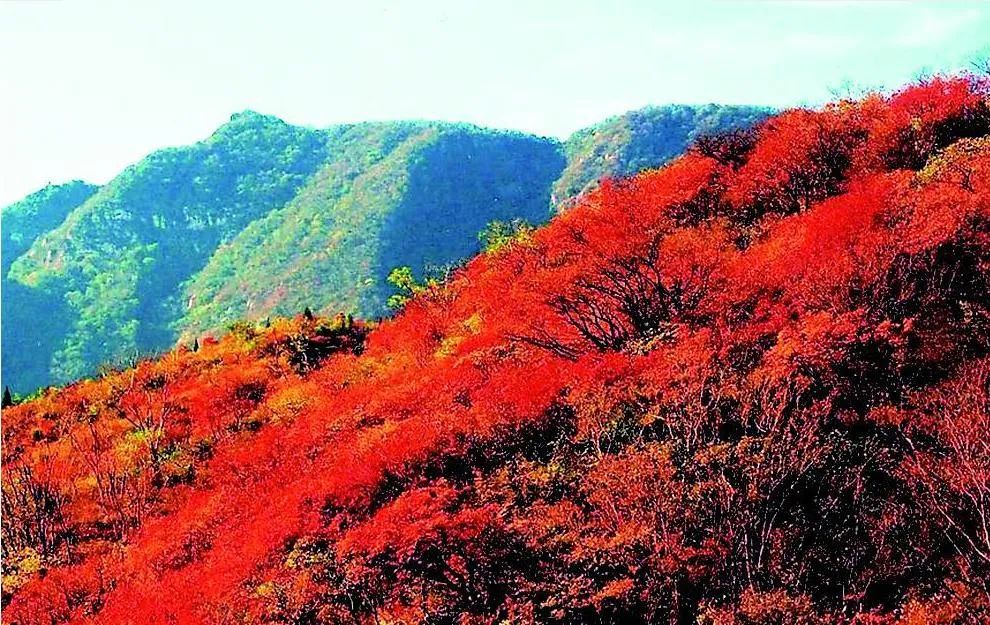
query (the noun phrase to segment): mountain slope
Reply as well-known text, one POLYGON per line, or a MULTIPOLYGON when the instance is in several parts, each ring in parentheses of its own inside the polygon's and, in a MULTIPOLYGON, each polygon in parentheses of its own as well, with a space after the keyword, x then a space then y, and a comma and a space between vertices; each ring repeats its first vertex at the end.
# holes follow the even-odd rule
POLYGON ((731 106, 710 104, 702 106, 673 105, 648 107, 617 116, 576 132, 566 140, 564 147, 568 165, 553 186, 553 204, 559 209, 564 209, 574 204, 581 195, 593 190, 601 179, 625 177, 646 169, 660 166, 679 155, 699 137, 751 126, 766 118, 770 113, 770 109, 750 106, 731 106))
MULTIPOLYGON (((185 299, 194 303, 177 325, 186 336, 220 328, 233 319, 292 313, 309 304, 329 312, 343 310, 364 316, 383 316, 389 288, 384 281, 391 268, 408 264, 418 276, 429 266, 449 265, 478 251, 475 235, 490 221, 520 218, 538 225, 550 216, 539 203, 546 200, 548 179, 553 180, 553 191, 567 204, 605 177, 619 177, 662 164, 685 150, 694 139, 712 132, 751 125, 768 114, 757 107, 707 105, 703 107, 674 106, 644 108, 577 133, 565 143, 566 168, 549 142, 528 146, 523 136, 491 135, 465 127, 434 125, 446 130, 439 140, 452 146, 446 155, 432 163, 429 152, 415 171, 403 172, 406 162, 402 158, 381 164, 342 154, 342 163, 331 164, 293 204, 251 225, 240 238, 221 250, 186 289, 185 299), (409 215, 409 224, 393 220, 394 237, 384 241, 386 222, 370 215, 409 215), (410 199, 400 200, 396 182, 381 183, 376 177, 408 177, 410 199), (486 140, 487 145, 457 146, 452 131, 460 132, 471 144, 486 140), (401 201, 405 206, 395 213, 390 208, 401 201), (353 197, 346 197, 349 184, 354 184, 353 197), (519 177, 518 185, 511 184, 512 176, 519 177)), ((381 132, 372 125, 355 129, 353 141, 359 148, 363 133, 381 132)), ((411 152, 432 145, 435 139, 423 137, 421 147, 403 146, 411 152)))
MULTIPOLYGON (((170 312, 179 285, 199 269, 219 243, 235 235, 253 219, 286 202, 326 158, 324 132, 292 127, 274 118, 246 113, 236 115, 210 138, 193 146, 158 151, 125 171, 72 212, 59 227, 43 235, 12 266, 9 277, 22 285, 67 301, 71 320, 65 335, 55 335, 50 366, 54 380, 70 380, 91 372, 98 363, 115 361, 123 356, 158 349, 171 345, 170 312)), ((25 349, 21 344, 7 345, 8 349, 25 349)))
POLYGON ((242 326, 222 340, 55 392, 4 412, 4 505, 5 623, 170 623, 454 622, 824 624, 980 623, 990 619, 988 543, 990 395, 990 93, 975 79, 935 79, 889 96, 776 115, 754 135, 710 141, 664 168, 604 186, 536 232, 471 261, 444 285, 431 287, 364 338, 347 319, 274 321, 269 328, 242 326))
POLYGON ((2 273, 0 277, 0 290, 2 297, 2 362, 5 383, 18 389, 33 388, 48 379, 48 363, 51 356, 51 342, 47 338, 63 333, 67 322, 64 302, 58 296, 37 291, 7 279, 8 271, 15 260, 30 248, 36 239, 61 224, 68 214, 94 194, 98 187, 78 180, 62 185, 51 185, 4 209, 0 214, 2 238, 2 273))
POLYGON ((412 266, 418 275, 426 267, 449 264, 478 252, 477 234, 491 221, 519 218, 539 224, 547 219, 549 186, 564 164, 556 143, 514 133, 495 133, 474 127, 433 123, 401 126, 374 124, 358 126, 347 134, 347 143, 290 203, 252 224, 228 244, 220 248, 186 288, 187 299, 193 304, 178 324, 184 332, 196 334, 222 327, 231 319, 264 317, 273 314, 292 314, 308 305, 332 312, 341 310, 367 317, 384 315, 389 290, 385 280, 392 267, 412 266))
POLYGON ((2 237, 2 272, 5 277, 11 265, 19 256, 28 250, 33 242, 41 235, 55 228, 65 220, 69 213, 94 194, 99 187, 78 180, 59 185, 50 185, 5 208, 0 214, 2 237))

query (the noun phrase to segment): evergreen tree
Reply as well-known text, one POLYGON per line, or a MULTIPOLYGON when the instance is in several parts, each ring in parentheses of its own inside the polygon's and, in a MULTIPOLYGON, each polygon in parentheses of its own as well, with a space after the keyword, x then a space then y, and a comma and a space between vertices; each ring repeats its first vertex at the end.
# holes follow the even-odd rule
POLYGON ((2 402, 1 406, 5 408, 13 405, 13 401, 11 392, 9 386, 5 386, 2 398, 2 402))

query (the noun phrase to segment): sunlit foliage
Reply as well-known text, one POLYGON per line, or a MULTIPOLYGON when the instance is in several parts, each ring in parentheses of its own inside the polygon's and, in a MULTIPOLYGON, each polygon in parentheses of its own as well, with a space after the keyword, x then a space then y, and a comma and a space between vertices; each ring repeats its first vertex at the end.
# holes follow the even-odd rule
POLYGON ((981 623, 990 620, 990 418, 990 115, 986 85, 970 78, 936 78, 891 95, 780 114, 750 134, 707 140, 669 166, 606 184, 518 244, 502 245, 406 300, 399 315, 371 329, 344 316, 237 325, 224 337, 57 391, 4 410, 4 622, 17 623, 528 623, 827 624, 981 623))

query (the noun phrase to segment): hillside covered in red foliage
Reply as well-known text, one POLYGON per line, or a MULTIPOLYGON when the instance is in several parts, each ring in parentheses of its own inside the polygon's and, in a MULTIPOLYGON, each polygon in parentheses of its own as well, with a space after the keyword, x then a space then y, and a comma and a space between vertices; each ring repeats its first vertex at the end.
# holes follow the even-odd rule
POLYGON ((371 329, 343 318, 283 320, 264 327, 242 326, 226 337, 48 394, 3 412, 4 621, 11 624, 58 623, 699 623, 712 625, 975 623, 990 621, 990 104, 986 84, 968 77, 932 79, 894 94, 781 113, 754 130, 704 139, 671 166, 605 185, 580 206, 475 259, 446 282, 415 297, 396 318, 371 329))

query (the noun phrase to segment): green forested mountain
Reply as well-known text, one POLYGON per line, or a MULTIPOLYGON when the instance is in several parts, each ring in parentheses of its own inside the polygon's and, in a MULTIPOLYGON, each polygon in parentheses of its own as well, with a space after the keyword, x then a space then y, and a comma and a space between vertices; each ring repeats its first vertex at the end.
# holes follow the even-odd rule
POLYGON ((2 241, 0 248, 4 278, 12 263, 29 248, 36 238, 60 225, 72 210, 76 208, 95 193, 99 187, 77 180, 65 184, 48 186, 3 209, 0 215, 0 234, 2 241))
MULTIPOLYGON (((326 133, 292 126, 274 118, 248 113, 236 115, 205 141, 186 147, 162 150, 133 165, 70 213, 61 225, 41 237, 10 268, 9 279, 63 304, 64 331, 49 334, 38 357, 45 359, 52 380, 63 381, 89 373, 96 364, 167 346, 173 341, 171 310, 180 285, 199 269, 220 243, 232 237, 252 220, 287 202, 327 157, 326 133)), ((23 349, 22 341, 33 333, 26 327, 15 340, 4 344, 4 351, 23 349)), ((27 385, 45 380, 20 381, 18 371, 5 372, 11 382, 27 385)))
POLYGON ((329 312, 341 310, 364 316, 383 316, 389 291, 385 278, 393 267, 407 265, 420 277, 427 268, 453 264, 478 251, 478 233, 491 221, 522 220, 537 224, 603 177, 615 177, 661 164, 681 152, 696 135, 752 122, 766 112, 752 107, 655 107, 627 114, 579 132, 564 143, 528 135, 439 122, 391 122, 344 125, 321 130, 291 126, 276 118, 248 112, 235 115, 209 138, 194 145, 155 152, 100 188, 79 183, 47 188, 3 210, 3 381, 20 392, 90 374, 99 366, 171 346, 176 340, 217 330, 235 320, 296 312, 306 306, 329 312))
POLYGON ((766 117, 770 112, 768 108, 747 106, 729 106, 709 104, 702 106, 673 105, 648 107, 610 118, 588 128, 577 131, 566 140, 564 147, 568 165, 553 186, 553 203, 559 209, 567 208, 578 196, 596 187, 599 179, 629 176, 644 169, 658 166, 678 155, 698 137, 753 124, 766 117))
POLYGON ((49 379, 48 358, 43 356, 50 348, 49 337, 60 335, 64 330, 64 307, 62 298, 37 289, 32 289, 7 278, 8 271, 15 260, 25 252, 37 238, 61 224, 72 210, 79 206, 95 193, 98 187, 78 180, 60 185, 50 185, 3 209, 0 218, 2 273, 0 280, 0 297, 2 301, 2 315, 0 344, 2 357, 2 373, 5 383, 28 386, 33 388, 49 379))
POLYGON ((411 266, 417 274, 429 267, 447 264, 472 255, 478 250, 477 234, 489 221, 519 218, 535 223, 548 219, 549 188, 565 164, 557 142, 516 133, 494 132, 467 125, 433 124, 364 124, 349 129, 334 142, 334 155, 289 204, 252 223, 228 244, 221 247, 184 290, 189 306, 176 327, 182 332, 195 334, 221 326, 225 320, 297 312, 307 305, 329 311, 344 310, 366 317, 384 315, 388 289, 384 278, 394 266, 411 266))

